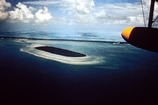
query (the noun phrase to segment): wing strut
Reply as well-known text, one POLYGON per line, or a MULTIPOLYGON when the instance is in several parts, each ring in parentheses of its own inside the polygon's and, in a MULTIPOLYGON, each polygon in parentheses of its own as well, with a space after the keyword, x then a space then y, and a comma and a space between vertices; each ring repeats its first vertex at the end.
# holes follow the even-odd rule
POLYGON ((153 19, 153 15, 155 2, 156 1, 158 0, 151 0, 151 4, 150 9, 149 19, 148 28, 152 28, 153 19))

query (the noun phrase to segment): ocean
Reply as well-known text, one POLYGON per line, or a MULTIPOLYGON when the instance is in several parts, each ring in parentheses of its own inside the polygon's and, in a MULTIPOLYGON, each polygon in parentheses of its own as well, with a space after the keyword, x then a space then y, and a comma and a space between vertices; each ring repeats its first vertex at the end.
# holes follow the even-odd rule
POLYGON ((158 55, 157 53, 144 50, 135 47, 127 43, 122 39, 120 34, 118 30, 112 33, 104 31, 88 31, 72 32, 66 30, 58 31, 52 31, 44 30, 46 31, 27 30, 23 31, 15 30, 1 30, 0 35, 0 84, 0 103, 5 104, 75 104, 129 104, 127 103, 140 104, 145 103, 150 104, 154 104, 158 102, 158 55), (68 57, 64 55, 54 54, 36 49, 36 48, 41 46, 46 46, 58 48, 62 50, 63 49, 87 55, 85 57, 68 57))

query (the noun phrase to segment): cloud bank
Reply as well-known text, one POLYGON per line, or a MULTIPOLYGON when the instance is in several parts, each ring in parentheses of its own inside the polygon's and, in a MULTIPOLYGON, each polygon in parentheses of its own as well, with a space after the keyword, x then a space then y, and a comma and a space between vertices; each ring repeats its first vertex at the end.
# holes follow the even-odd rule
POLYGON ((10 7, 11 7, 11 4, 7 2, 4 0, 0 0, 0 21, 7 19, 9 20, 7 21, 13 22, 17 22, 32 23, 32 22, 35 23, 43 23, 47 22, 53 18, 53 17, 50 12, 49 12, 47 7, 43 7, 43 8, 38 10, 34 13, 32 12, 36 10, 34 7, 30 6, 28 8, 28 6, 24 4, 19 2, 13 10, 9 11, 6 10, 10 7))
MULTIPOLYGON (((45 23, 50 22, 55 23, 80 24, 131 24, 135 25, 143 24, 143 17, 141 9, 141 4, 140 2, 130 3, 123 3, 105 4, 97 3, 92 0, 53 0, 39 1, 19 2, 13 10, 7 12, 7 8, 11 7, 11 4, 7 2, 4 0, 0 0, 0 20, 4 20, 6 19, 11 22, 15 22, 34 23, 45 23), (49 7, 53 7, 57 9, 56 11, 62 15, 57 17, 56 17, 52 15, 52 14, 49 7), (42 8, 34 8, 38 6, 40 7, 43 6, 42 8)), ((149 9, 150 5, 150 0, 143 0, 143 5, 146 18, 146 24, 148 20, 149 9)), ((158 14, 158 9, 157 5, 156 5, 154 14, 158 14)))
POLYGON ((6 12, 6 9, 10 7, 11 5, 12 4, 8 3, 4 0, 0 0, 0 21, 6 19, 8 16, 8 12, 6 12))
MULTIPOLYGON (((143 24, 143 18, 141 2, 140 1, 133 3, 121 3, 105 4, 97 5, 94 1, 94 0, 61 0, 60 7, 61 5, 61 10, 66 11, 68 11, 68 15, 71 23, 89 24, 93 23, 94 24, 132 24, 143 24)), ((148 19, 149 10, 150 4, 150 0, 143 0, 143 5, 145 13, 146 19, 147 21, 148 19)), ((156 10, 154 11, 157 11, 157 7, 156 10)), ((96 1, 98 0, 95 0, 96 1)))

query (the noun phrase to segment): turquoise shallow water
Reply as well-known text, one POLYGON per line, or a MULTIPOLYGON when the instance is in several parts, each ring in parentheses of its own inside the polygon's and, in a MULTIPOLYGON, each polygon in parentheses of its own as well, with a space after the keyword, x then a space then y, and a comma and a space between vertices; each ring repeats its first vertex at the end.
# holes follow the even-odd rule
MULTIPOLYGON (((158 101, 158 62, 158 54, 151 52, 139 49, 130 45, 126 43, 102 42, 89 41, 57 40, 42 40, 24 39, 14 38, 16 39, 8 38, 0 38, 0 81, 1 85, 0 92, 0 102, 3 103, 49 103, 53 104, 58 103, 64 104, 65 103, 95 103, 93 104, 102 103, 157 103, 158 101), (46 45, 66 49, 72 51, 79 52, 86 55, 91 57, 93 56, 98 63, 86 64, 71 64, 68 62, 60 62, 56 60, 50 59, 45 59, 44 57, 36 56, 27 52, 20 51, 20 50, 29 46, 33 46, 36 45, 46 45)), ((75 61, 75 58, 70 59, 75 61)))

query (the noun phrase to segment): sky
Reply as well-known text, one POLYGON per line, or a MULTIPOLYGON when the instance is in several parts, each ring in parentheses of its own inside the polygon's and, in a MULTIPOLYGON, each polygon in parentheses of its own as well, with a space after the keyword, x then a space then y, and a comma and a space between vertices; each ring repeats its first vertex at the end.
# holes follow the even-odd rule
MULTIPOLYGON (((75 27, 73 26, 82 27, 93 27, 91 28, 105 27, 112 26, 110 27, 118 26, 115 28, 119 28, 119 26, 144 26, 144 22, 142 12, 142 8, 140 0, 0 0, 0 20, 1 26, 4 25, 10 24, 13 26, 21 26, 19 27, 26 26, 39 27, 46 26, 50 28, 61 27, 75 27)), ((143 5, 145 16, 145 20, 147 25, 148 20, 149 8, 150 4, 150 0, 141 0, 143 1, 143 5)), ((158 14, 158 9, 157 5, 156 5, 154 14, 158 14)))

